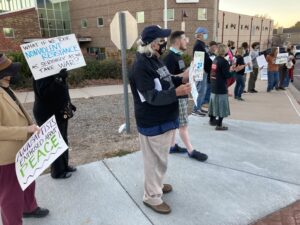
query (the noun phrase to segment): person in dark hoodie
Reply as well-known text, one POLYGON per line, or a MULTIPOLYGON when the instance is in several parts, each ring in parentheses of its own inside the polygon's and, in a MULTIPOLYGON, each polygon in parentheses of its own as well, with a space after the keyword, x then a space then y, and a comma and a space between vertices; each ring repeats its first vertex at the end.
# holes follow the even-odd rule
MULTIPOLYGON (((58 127, 66 144, 68 144, 68 120, 73 117, 73 112, 76 111, 76 108, 71 102, 68 85, 66 80, 68 76, 66 69, 62 69, 60 73, 52 76, 33 81, 33 87, 35 95, 35 99, 33 111, 36 122, 40 126, 46 122, 49 118, 55 115, 57 121, 58 127)), ((57 179, 65 179, 71 177, 71 173, 76 171, 76 167, 69 166, 69 150, 66 150, 51 166, 51 174, 52 178, 57 179)))
POLYGON ((162 29, 158 26, 149 26, 144 28, 140 38, 137 43, 138 49, 136 59, 129 74, 129 78, 134 101, 135 116, 139 135, 140 148, 142 149, 144 164, 144 194, 143 201, 146 206, 159 213, 166 214, 171 212, 171 207, 162 200, 163 193, 168 193, 172 191, 172 186, 168 184, 163 184, 163 179, 167 169, 168 154, 171 146, 171 142, 176 130, 179 126, 179 118, 178 96, 185 96, 190 93, 191 89, 190 85, 188 84, 189 74, 188 70, 183 73, 182 76, 172 76, 165 65, 159 58, 165 50, 167 44, 165 40, 172 32, 168 29, 162 29))
POLYGON ((207 87, 207 83, 210 82, 210 73, 212 62, 212 61, 209 56, 205 43, 208 39, 208 31, 207 29, 202 27, 198 27, 195 32, 195 38, 197 39, 193 49, 193 55, 195 51, 200 51, 205 53, 204 66, 204 71, 203 80, 198 82, 197 84, 197 88, 199 95, 197 101, 197 106, 195 105, 193 109, 193 115, 200 116, 206 116, 207 111, 202 109, 202 107, 204 103, 207 87))

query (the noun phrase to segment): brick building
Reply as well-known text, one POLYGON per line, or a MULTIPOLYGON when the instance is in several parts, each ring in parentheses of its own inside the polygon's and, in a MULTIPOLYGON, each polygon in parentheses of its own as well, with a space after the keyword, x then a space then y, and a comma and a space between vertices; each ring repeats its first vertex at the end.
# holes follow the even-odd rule
MULTIPOLYGON (((164 0, 115 0, 111 1, 107 0, 103 1, 95 0, 84 1, 80 0, 72 0, 70 3, 71 18, 72 24, 72 30, 79 38, 82 49, 86 50, 90 53, 94 53, 96 51, 105 52, 116 51, 116 49, 111 41, 109 27, 115 13, 122 10, 128 10, 138 21, 139 34, 145 26, 154 24, 157 25, 164 26, 164 0)), ((198 26, 203 26, 208 28, 209 32, 209 39, 211 40, 216 38, 216 32, 218 12, 218 0, 203 0, 199 1, 195 0, 168 0, 168 28, 175 30, 180 30, 182 26, 182 21, 185 20, 185 31, 193 44, 194 40, 194 32, 198 26), (187 2, 195 2, 193 3, 185 3, 187 2)), ((188 49, 192 49, 192 43, 188 49)))
POLYGON ((218 41, 226 44, 230 39, 236 43, 236 46, 240 46, 244 42, 252 43, 255 42, 261 42, 261 50, 266 49, 271 46, 272 42, 273 30, 273 25, 274 21, 270 19, 266 19, 258 17, 238 14, 224 11, 219 11, 218 24, 218 41))
POLYGON ((32 39, 37 39, 42 37, 40 30, 38 19, 38 15, 35 8, 32 8, 13 12, 5 13, 0 14, 0 52, 15 51, 20 51, 20 44, 31 40, 32 39))

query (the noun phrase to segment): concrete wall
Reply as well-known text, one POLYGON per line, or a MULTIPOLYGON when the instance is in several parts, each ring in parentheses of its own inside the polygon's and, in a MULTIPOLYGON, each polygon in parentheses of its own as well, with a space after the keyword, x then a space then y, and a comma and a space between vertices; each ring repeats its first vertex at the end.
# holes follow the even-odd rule
POLYGON ((20 44, 23 43, 24 39, 31 38, 41 38, 40 28, 38 18, 37 12, 35 8, 28 9, 9 13, 1 14, 0 17, 0 52, 15 51, 20 51, 20 44), (4 37, 3 28, 13 28, 15 36, 14 38, 8 38, 4 37))

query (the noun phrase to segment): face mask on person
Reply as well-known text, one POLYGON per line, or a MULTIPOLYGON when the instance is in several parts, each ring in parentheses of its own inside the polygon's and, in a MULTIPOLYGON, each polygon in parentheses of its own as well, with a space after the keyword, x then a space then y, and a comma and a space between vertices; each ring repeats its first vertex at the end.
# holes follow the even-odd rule
POLYGON ((167 42, 165 42, 161 44, 157 44, 159 45, 159 49, 156 51, 161 55, 163 55, 166 50, 167 44, 167 42))
POLYGON ((231 50, 235 50, 235 47, 231 47, 231 50))
POLYGON ((203 38, 204 40, 208 40, 208 34, 203 34, 203 38))
POLYGON ((259 51, 260 47, 261 46, 257 46, 255 49, 255 51, 259 51))

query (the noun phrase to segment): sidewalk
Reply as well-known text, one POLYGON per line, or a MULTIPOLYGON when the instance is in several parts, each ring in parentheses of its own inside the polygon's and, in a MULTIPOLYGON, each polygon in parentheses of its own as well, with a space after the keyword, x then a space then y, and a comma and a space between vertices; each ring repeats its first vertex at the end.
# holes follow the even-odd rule
MULTIPOLYGON (((190 117, 190 125, 189 129, 192 142, 195 148, 208 154, 210 159, 204 164, 190 159, 185 155, 170 155, 169 160, 169 166, 165 182, 173 185, 174 191, 163 198, 171 205, 173 212, 169 215, 160 215, 153 212, 142 204, 143 186, 143 165, 141 152, 80 166, 78 171, 71 179, 64 181, 53 180, 47 175, 40 177, 37 182, 37 198, 40 205, 51 210, 49 217, 41 220, 26 219, 23 225, 184 225, 246 225, 251 224, 295 202, 300 199, 300 143, 299 139, 300 127, 300 111, 299 106, 288 91, 265 93, 266 82, 258 81, 258 94, 245 94, 246 102, 238 102, 230 97, 232 116, 223 122, 229 127, 229 132, 218 132, 208 125, 208 118, 190 117)), ((122 94, 122 86, 109 86, 106 90, 102 87, 88 88, 72 91, 72 97, 99 96, 107 94, 122 94)), ((272 219, 276 213, 266 218, 273 223, 258 222, 259 225, 272 224, 295 225, 272 219)), ((294 213, 293 218, 299 218, 299 213, 294 213)))

